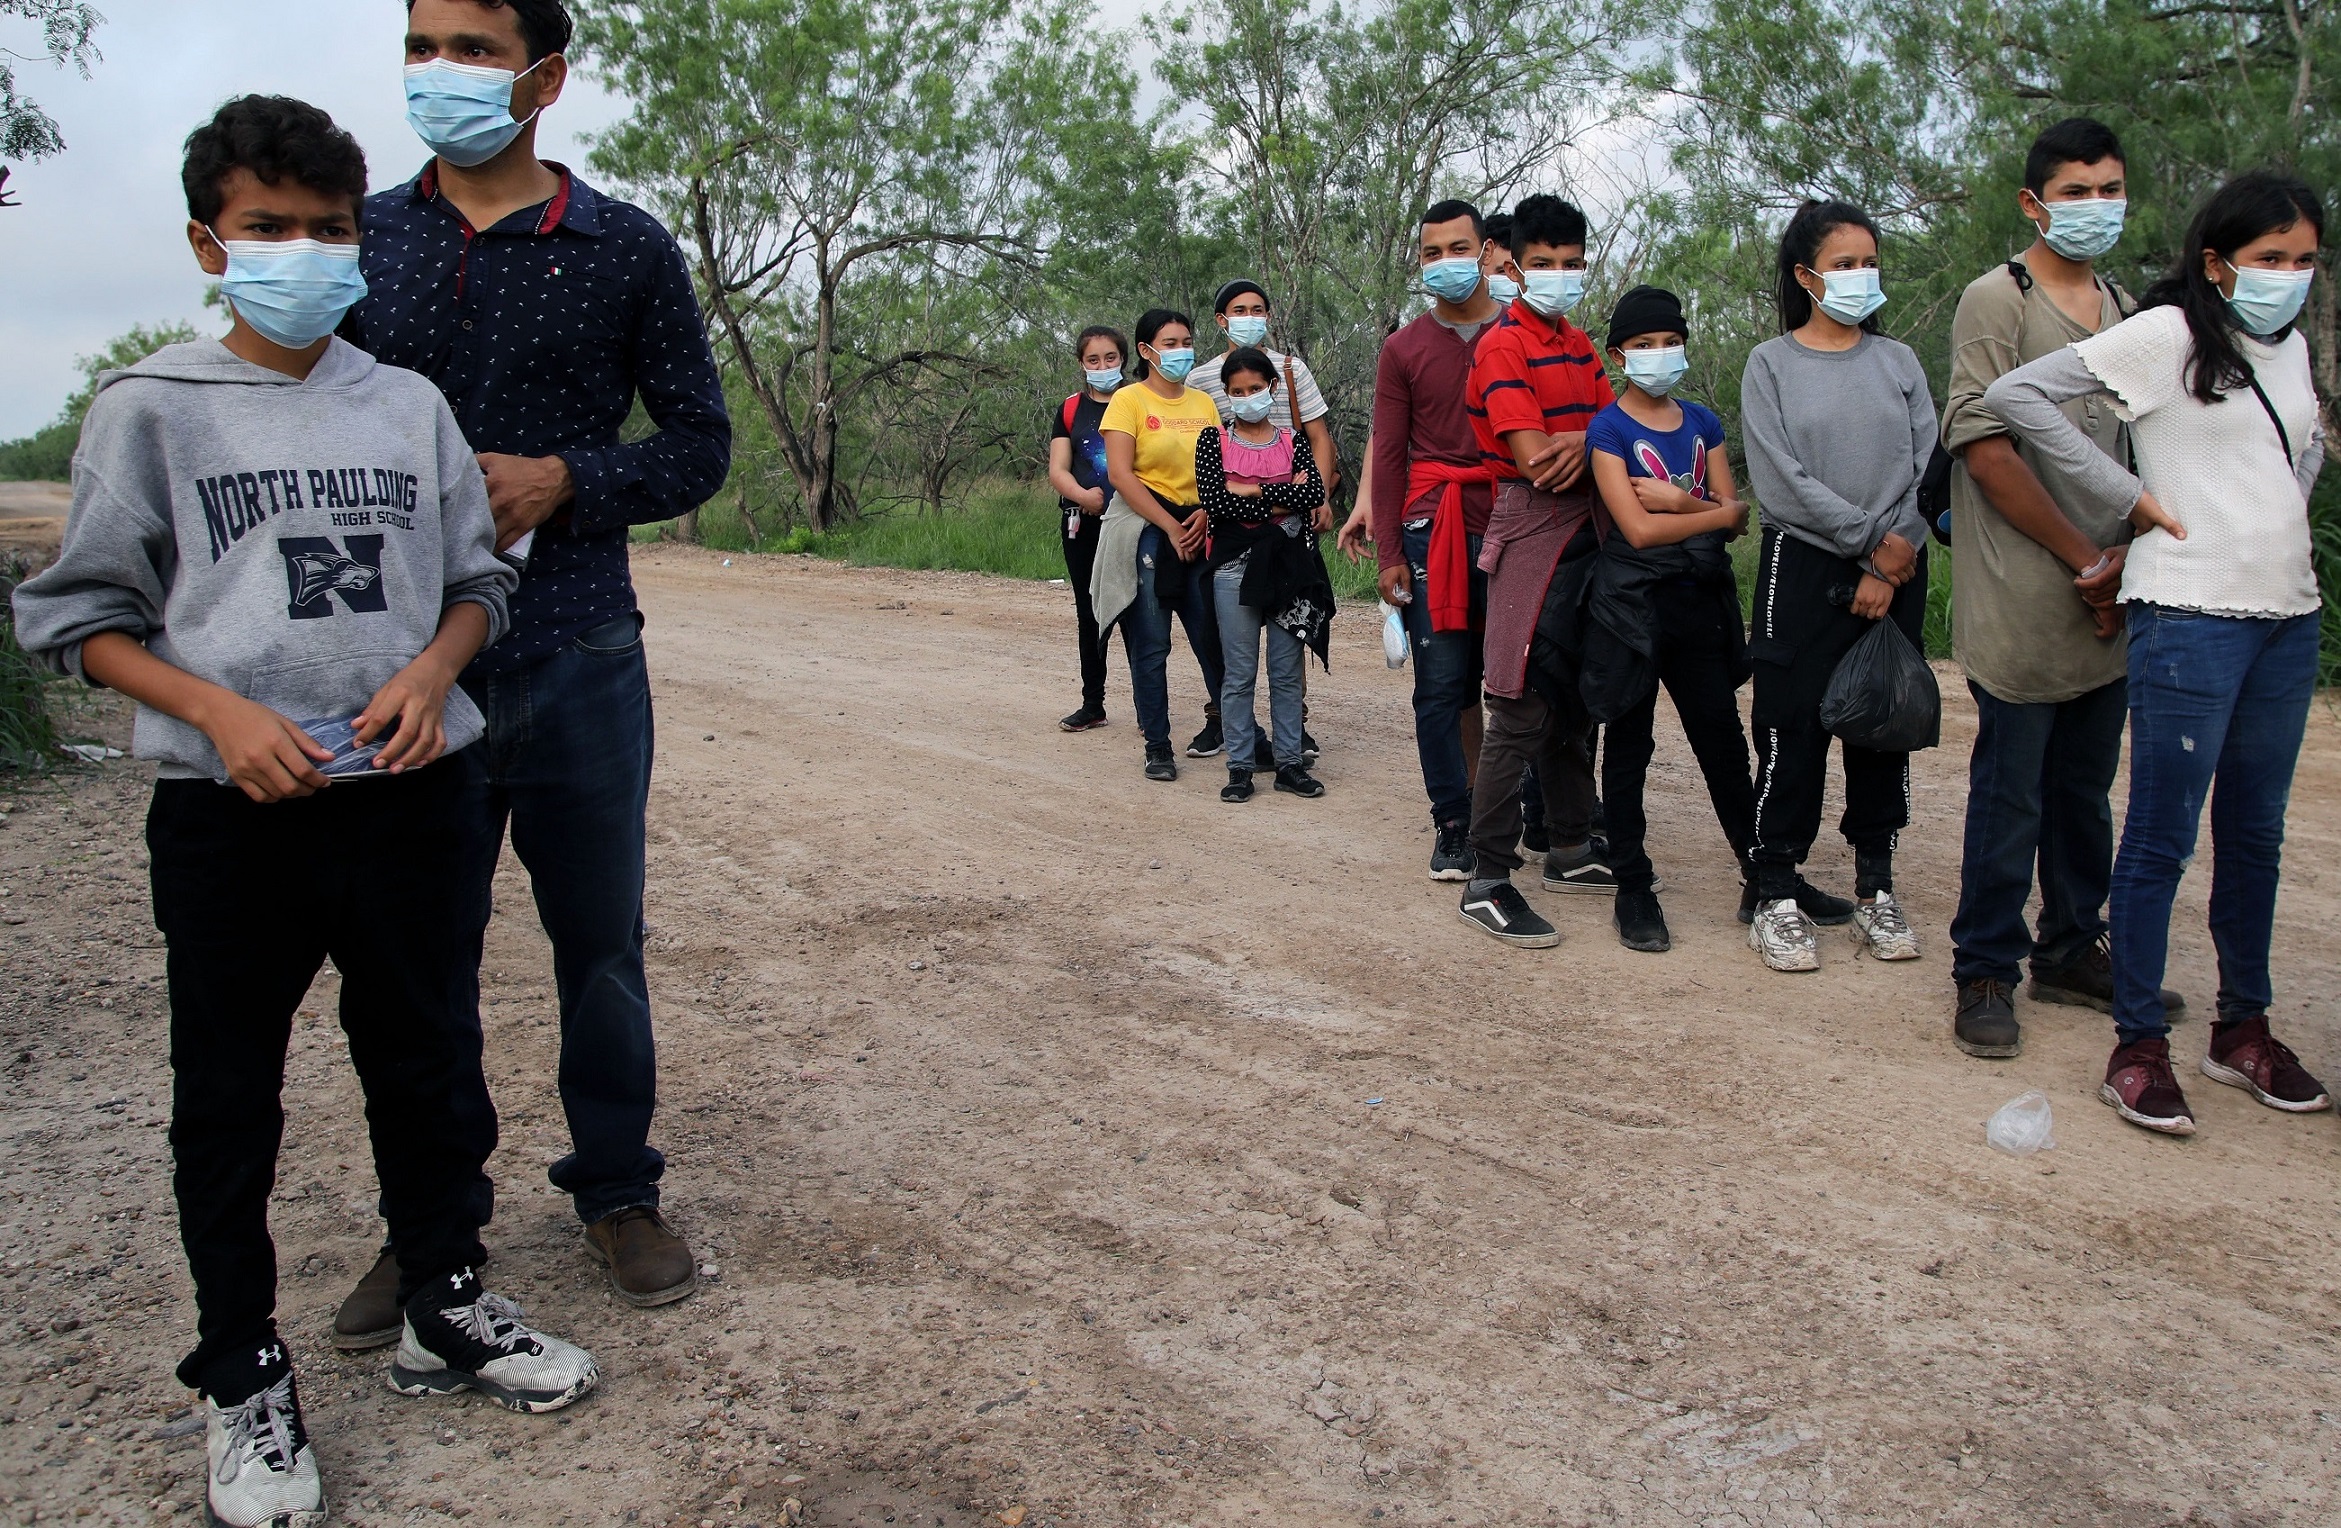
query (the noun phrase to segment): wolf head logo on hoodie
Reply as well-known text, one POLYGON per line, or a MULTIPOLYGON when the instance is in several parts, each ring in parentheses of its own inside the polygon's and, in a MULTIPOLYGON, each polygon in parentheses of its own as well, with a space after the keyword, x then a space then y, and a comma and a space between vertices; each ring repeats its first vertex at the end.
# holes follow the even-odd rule
POLYGON ((351 613, 382 612, 388 610, 388 592, 382 585, 382 552, 385 538, 378 535, 347 535, 339 547, 328 537, 280 537, 276 545, 285 562, 289 599, 287 614, 291 619, 314 619, 332 616, 334 597, 351 613))

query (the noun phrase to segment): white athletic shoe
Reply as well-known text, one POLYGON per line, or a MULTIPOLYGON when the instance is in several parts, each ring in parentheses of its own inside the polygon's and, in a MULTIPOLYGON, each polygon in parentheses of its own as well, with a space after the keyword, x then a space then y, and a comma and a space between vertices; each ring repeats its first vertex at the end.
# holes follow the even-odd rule
POLYGON ((1879 891, 1874 902, 1856 902, 1851 929, 1857 946, 1880 961, 1914 960, 1921 956, 1918 940, 1890 891, 1879 891))
POLYGON ((598 1383, 598 1368, 589 1354, 574 1345, 526 1326, 522 1311, 510 1301, 481 1289, 476 1274, 467 1270, 436 1282, 408 1304, 399 1348, 390 1372, 391 1388, 408 1396, 443 1395, 470 1388, 515 1411, 539 1413, 561 1409, 579 1399, 598 1383))
POLYGON ((206 1441, 209 1464, 206 1499, 208 1520, 219 1528, 323 1528, 326 1510, 319 1470, 302 1421, 290 1372, 270 1387, 227 1409, 206 1402, 206 1441))
POLYGON ((1812 926, 1792 898, 1759 903, 1750 923, 1747 941, 1770 969, 1782 972, 1816 971, 1820 965, 1816 939, 1812 926))

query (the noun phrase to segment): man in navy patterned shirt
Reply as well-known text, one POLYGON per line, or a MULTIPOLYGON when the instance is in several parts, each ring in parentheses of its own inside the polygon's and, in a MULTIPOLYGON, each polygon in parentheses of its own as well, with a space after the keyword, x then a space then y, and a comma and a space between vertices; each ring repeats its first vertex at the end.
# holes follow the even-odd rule
MULTIPOLYGON (((479 892, 487 893, 508 823, 553 949, 562 1031, 559 1085, 574 1148, 550 1170, 585 1224, 585 1244, 629 1304, 655 1306, 696 1289, 693 1256, 658 1210, 663 1156, 647 1142, 655 1101, 655 1058, 642 952, 646 805, 652 758, 652 706, 627 553, 628 527, 672 518, 712 498, 728 474, 731 425, 684 256, 659 222, 536 157, 535 119, 561 95, 572 22, 559 0, 409 0, 406 64, 409 120, 436 156, 412 182, 367 199, 362 264, 371 295, 350 314, 342 336, 385 361, 424 373, 443 390, 486 475, 500 551, 527 559, 506 638, 472 664, 462 683, 489 720, 486 742, 468 751, 479 892), (654 429, 635 442, 620 435, 638 395, 654 429)), ((396 1270, 387 1252, 336 1317, 335 1341, 351 1349, 397 1339, 396 1270)), ((483 1091, 465 1113, 492 1146, 496 1112, 483 1091)), ((493 1189, 481 1179, 482 1218, 493 1189)))

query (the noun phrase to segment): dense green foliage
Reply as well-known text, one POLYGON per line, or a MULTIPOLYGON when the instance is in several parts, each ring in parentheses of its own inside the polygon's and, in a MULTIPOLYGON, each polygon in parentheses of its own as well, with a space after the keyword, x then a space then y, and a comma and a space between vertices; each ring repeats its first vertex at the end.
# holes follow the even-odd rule
POLYGON ((82 422, 104 373, 132 366, 166 345, 197 339, 197 331, 184 323, 150 326, 140 325, 115 338, 97 354, 78 358, 77 364, 83 376, 83 385, 67 399, 56 420, 31 436, 0 443, 0 480, 68 480, 72 457, 77 446, 82 422))
POLYGON ((0 770, 31 771, 46 768, 59 741, 51 700, 53 677, 35 663, 17 643, 9 597, 26 572, 22 561, 12 554, 0 554, 0 770))

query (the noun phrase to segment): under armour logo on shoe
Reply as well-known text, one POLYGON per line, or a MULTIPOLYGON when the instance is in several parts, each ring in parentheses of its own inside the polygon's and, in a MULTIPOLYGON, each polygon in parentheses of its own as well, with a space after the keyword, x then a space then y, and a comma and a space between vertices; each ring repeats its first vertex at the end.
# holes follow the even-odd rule
POLYGON ((451 1289, 460 1291, 464 1286, 466 1280, 469 1276, 469 1270, 464 1270, 448 1275, 451 1289))
POLYGON ((257 1350, 256 1361, 263 1366, 284 1363, 284 1353, 280 1344, 273 1344, 257 1350))

